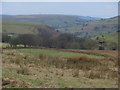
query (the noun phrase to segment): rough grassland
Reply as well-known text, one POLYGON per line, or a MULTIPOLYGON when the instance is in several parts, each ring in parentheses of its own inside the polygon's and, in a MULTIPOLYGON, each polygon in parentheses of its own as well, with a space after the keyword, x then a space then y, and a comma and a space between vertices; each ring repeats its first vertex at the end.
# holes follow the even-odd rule
POLYGON ((79 53, 80 56, 79 57, 74 55, 72 57, 70 56, 75 53, 71 52, 64 52, 64 54, 56 54, 60 51, 48 50, 50 49, 44 50, 36 50, 34 49, 30 51, 29 49, 27 52, 27 49, 20 49, 18 50, 3 50, 2 53, 3 58, 2 61, 2 71, 3 79, 2 77, 3 83, 3 87, 10 88, 57 88, 113 88, 117 87, 117 71, 118 73, 117 66, 117 59, 109 57, 105 58, 93 58, 95 57, 90 58, 88 54, 88 56, 85 56, 85 53, 82 57, 79 53), (35 53, 36 51, 39 52, 39 55, 35 53), (63 57, 60 55, 64 55, 64 57, 63 57), (66 59, 65 56, 67 56, 67 57, 66 59), (70 55, 69 58, 68 55, 69 55, 70 55))

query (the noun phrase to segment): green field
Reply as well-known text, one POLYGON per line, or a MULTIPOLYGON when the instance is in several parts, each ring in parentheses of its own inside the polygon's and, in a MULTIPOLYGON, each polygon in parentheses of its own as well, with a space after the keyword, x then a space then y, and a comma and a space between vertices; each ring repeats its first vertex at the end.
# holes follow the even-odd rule
POLYGON ((70 52, 66 52, 57 50, 43 49, 17 49, 17 51, 26 53, 34 55, 38 56, 36 55, 42 55, 40 54, 50 56, 60 57, 64 57, 68 58, 73 57, 77 57, 84 56, 92 58, 102 58, 100 59, 105 58, 103 56, 91 55, 80 53, 70 52))
POLYGON ((23 22, 9 21, 3 21, 2 28, 2 32, 5 33, 10 33, 23 34, 37 34, 38 32, 36 28, 34 27, 39 26, 43 25, 43 24, 35 22, 23 22))

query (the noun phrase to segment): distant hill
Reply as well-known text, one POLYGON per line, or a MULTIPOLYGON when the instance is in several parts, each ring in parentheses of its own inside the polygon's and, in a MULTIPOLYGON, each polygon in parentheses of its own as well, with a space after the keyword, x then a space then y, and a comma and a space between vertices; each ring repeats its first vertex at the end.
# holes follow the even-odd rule
POLYGON ((35 22, 39 22, 47 25, 54 28, 58 29, 59 28, 72 26, 78 24, 80 24, 84 22, 89 21, 99 20, 101 18, 87 17, 89 16, 84 17, 86 16, 77 16, 73 15, 75 16, 71 15, 2 15, 2 19, 5 20, 16 21, 20 21, 35 22))
MULTIPOLYGON (((78 16, 79 17, 83 19, 85 19, 91 21, 99 20, 103 18, 98 18, 98 17, 90 17, 90 16, 78 16)), ((77 15, 76 15, 77 16, 77 15)))
POLYGON ((63 32, 68 33, 72 33, 80 37, 89 37, 87 38, 92 37, 98 36, 103 34, 107 34, 111 33, 116 32, 118 31, 118 27, 120 27, 120 25, 118 25, 118 17, 114 17, 112 18, 104 19, 93 21, 89 21, 76 25, 68 27, 61 28, 60 30, 63 32))
POLYGON ((59 32, 55 32, 57 31, 53 30, 55 29, 41 23, 33 22, 24 22, 10 21, 4 21, 3 19, 2 26, 2 33, 8 33, 23 34, 45 34, 55 36, 59 35, 59 32))

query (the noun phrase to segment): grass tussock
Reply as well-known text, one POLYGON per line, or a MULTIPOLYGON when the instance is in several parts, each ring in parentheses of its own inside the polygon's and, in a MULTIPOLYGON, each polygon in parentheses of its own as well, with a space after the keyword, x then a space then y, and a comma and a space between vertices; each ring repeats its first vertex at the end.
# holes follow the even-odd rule
POLYGON ((79 69, 75 69, 74 71, 73 69, 73 75, 72 73, 73 77, 79 77, 79 69))
POLYGON ((17 73, 19 74, 26 75, 30 75, 30 69, 29 71, 28 67, 24 66, 21 66, 21 67, 17 69, 17 73))

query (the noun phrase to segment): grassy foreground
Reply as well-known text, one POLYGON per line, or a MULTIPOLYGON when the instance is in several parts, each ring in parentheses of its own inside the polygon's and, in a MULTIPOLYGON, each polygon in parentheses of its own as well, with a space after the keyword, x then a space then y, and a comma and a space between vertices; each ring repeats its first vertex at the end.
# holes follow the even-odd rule
POLYGON ((67 52, 58 51, 46 49, 38 50, 40 49, 20 49, 18 50, 3 50, 2 57, 3 55, 2 66, 3 84, 3 88, 117 88, 117 83, 118 79, 117 74, 118 70, 117 69, 117 58, 108 57, 104 58, 102 58, 99 56, 97 56, 93 55, 91 59, 91 55, 86 55, 88 54, 81 55, 81 53, 67 52), (78 54, 80 55, 75 55, 78 54))

